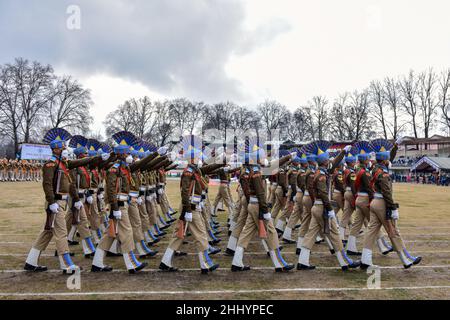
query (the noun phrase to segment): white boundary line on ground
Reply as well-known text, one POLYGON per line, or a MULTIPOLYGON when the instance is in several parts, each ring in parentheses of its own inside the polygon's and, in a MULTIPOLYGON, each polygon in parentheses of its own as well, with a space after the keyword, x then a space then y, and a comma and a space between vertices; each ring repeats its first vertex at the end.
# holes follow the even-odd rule
MULTIPOLYGON (((441 253, 450 253, 450 250, 437 250, 433 251, 427 250, 414 250, 414 253, 438 254, 441 253)), ((0 257, 3 256, 9 256, 20 257, 29 255, 27 253, 0 253, 0 257)), ((312 254, 315 255, 324 255, 331 256, 330 252, 326 251, 313 251, 312 254)), ((259 252, 245 252, 245 255, 267 255, 267 253, 263 251, 259 252)), ((281 253, 286 254, 292 255, 297 253, 293 251, 286 251, 282 250, 281 253)), ((40 257, 54 257, 54 254, 41 254, 40 257)), ((221 252, 215 255, 225 256, 229 256, 224 253, 225 252, 221 252)), ((398 257, 393 255, 387 255, 383 257, 389 257, 398 259, 398 257)), ((187 253, 188 256, 197 256, 197 253, 187 253)), ((160 251, 155 256, 161 256, 163 255, 160 251)), ((384 256, 380 253, 375 253, 375 255, 384 256)), ((78 256, 82 256, 81 252, 78 256)))
POLYGON ((245 294, 252 293, 295 292, 313 292, 332 291, 336 292, 349 291, 369 291, 392 290, 421 290, 450 289, 450 286, 419 286, 383 287, 376 289, 370 289, 366 287, 323 288, 285 288, 263 289, 252 289, 230 290, 197 290, 189 291, 185 290, 173 291, 111 291, 107 292, 105 291, 83 292, 58 292, 52 293, 38 292, 34 293, 32 292, 20 293, 14 292, 10 293, 0 292, 0 296, 24 297, 35 296, 77 296, 100 295, 154 295, 163 294, 167 295, 192 294, 197 295, 220 294, 245 294))
MULTIPOLYGON (((446 265, 419 265, 411 267, 414 269, 424 269, 426 268, 431 269, 436 268, 440 269, 445 268, 450 268, 450 264, 446 265)), ((10 270, 0 270, 0 274, 3 273, 32 273, 22 269, 12 269, 10 270)), ((269 271, 274 271, 274 267, 251 267, 251 270, 262 271, 271 270, 269 271)), ((200 272, 200 268, 184 268, 179 270, 179 272, 200 272)), ((378 268, 383 269, 399 269, 403 270, 405 268, 402 266, 377 266, 378 268)), ((316 267, 317 270, 341 270, 341 267, 316 267)), ((150 273, 159 272, 163 273, 163 271, 156 269, 144 269, 139 272, 146 272, 150 273)), ((41 274, 50 273, 62 273, 62 270, 55 269, 51 269, 41 274)), ((228 272, 232 272, 230 268, 219 268, 215 271, 228 272)), ((125 273, 128 271, 124 269, 115 269, 111 272, 116 273, 122 272, 125 273)), ((90 270, 82 270, 81 273, 90 273, 90 270)), ((100 273, 96 273, 97 275, 100 273)))

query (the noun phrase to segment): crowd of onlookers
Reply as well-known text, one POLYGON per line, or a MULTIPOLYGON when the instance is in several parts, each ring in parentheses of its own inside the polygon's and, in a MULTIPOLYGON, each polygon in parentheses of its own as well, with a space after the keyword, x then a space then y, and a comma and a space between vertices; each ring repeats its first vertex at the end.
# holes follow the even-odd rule
POLYGON ((402 167, 410 167, 415 163, 423 157, 421 156, 417 157, 400 157, 395 159, 392 163, 393 166, 402 167))
POLYGON ((450 173, 446 173, 438 174, 440 173, 414 174, 413 173, 407 174, 400 174, 394 173, 396 174, 390 174, 394 182, 416 183, 419 184, 433 184, 441 186, 450 186, 450 173))

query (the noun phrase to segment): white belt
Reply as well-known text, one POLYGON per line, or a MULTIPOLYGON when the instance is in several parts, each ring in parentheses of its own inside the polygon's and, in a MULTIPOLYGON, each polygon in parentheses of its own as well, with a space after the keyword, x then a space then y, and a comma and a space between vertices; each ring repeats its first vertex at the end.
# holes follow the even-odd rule
POLYGON ((323 204, 322 200, 315 200, 314 205, 323 205, 323 204))
POLYGON ((377 192, 374 194, 374 198, 383 199, 384 198, 382 194, 377 192))
POLYGON ((304 193, 305 196, 309 196, 309 194, 310 196, 309 191, 306 190, 304 193))
POLYGON ((271 185, 273 186, 277 186, 278 184, 274 182, 272 182, 271 185))
POLYGON ((191 204, 196 204, 196 205, 200 204, 201 200, 202 200, 200 195, 194 195, 190 197, 191 199, 191 204))
POLYGON ((291 189, 292 188, 291 185, 288 185, 288 189, 291 189))
POLYGON ((145 187, 140 187, 139 190, 142 191, 146 191, 147 188, 145 187))
POLYGON ((127 201, 128 199, 128 195, 124 194, 117 194, 117 199, 120 201, 127 201))
POLYGON ((344 190, 348 191, 352 191, 351 187, 346 187, 346 189, 344 190))
POLYGON ((59 197, 61 197, 60 201, 61 200, 67 200, 68 198, 68 194, 59 194, 59 197))
POLYGON ((368 196, 368 193, 364 192, 358 192, 357 195, 360 196, 368 196))
POLYGON ((84 193, 86 190, 87 189, 78 189, 78 193, 84 193))
POLYGON ((257 197, 251 196, 249 200, 249 203, 259 203, 259 201, 257 197))
POLYGON ((130 197, 137 197, 135 198, 139 197, 139 193, 134 191, 130 191, 129 194, 130 197))
POLYGON ((303 193, 302 189, 299 187, 296 188, 297 192, 303 193))
POLYGON ((148 188, 153 189, 157 186, 155 185, 149 185, 151 186, 148 188))

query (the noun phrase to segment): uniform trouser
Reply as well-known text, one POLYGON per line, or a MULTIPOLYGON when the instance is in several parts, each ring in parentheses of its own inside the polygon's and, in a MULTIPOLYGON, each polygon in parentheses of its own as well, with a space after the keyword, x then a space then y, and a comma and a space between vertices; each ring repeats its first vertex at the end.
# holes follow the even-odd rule
POLYGON ((232 232, 231 236, 236 237, 234 238, 239 239, 239 237, 246 223, 247 217, 248 217, 248 213, 247 206, 248 208, 247 200, 245 196, 242 196, 240 202, 241 203, 240 207, 240 211, 237 219, 236 224, 232 232))
POLYGON ((58 213, 56 213, 54 222, 54 226, 52 230, 43 230, 33 244, 33 248, 42 251, 46 249, 53 236, 55 239, 56 245, 56 249, 59 255, 69 252, 68 244, 67 239, 67 231, 66 226, 65 215, 67 211, 67 201, 63 200, 58 200, 57 202, 59 206, 58 213))
POLYGON ((364 248, 372 250, 373 245, 380 236, 381 232, 381 226, 383 226, 389 237, 393 246, 393 249, 397 252, 402 252, 403 248, 405 248, 404 243, 401 236, 395 220, 390 220, 386 219, 386 207, 385 200, 376 198, 372 200, 370 207, 370 218, 368 227, 366 235, 364 241, 364 248))
MULTIPOLYGON (((79 233, 81 238, 84 239, 92 236, 91 235, 89 228, 89 223, 85 209, 84 205, 80 208, 79 213, 79 220, 78 224, 75 224, 79 233)), ((69 233, 71 229, 74 222, 73 221, 73 215, 70 209, 66 214, 66 221, 67 233, 69 233)))
POLYGON ((333 204, 333 208, 335 212, 336 216, 342 210, 343 212, 344 208, 344 195, 342 192, 335 190, 332 195, 333 204))
POLYGON ((275 191, 277 187, 278 186, 270 184, 268 189, 269 189, 267 197, 267 202, 273 205, 274 205, 275 201, 275 191))
POLYGON ((227 185, 227 191, 229 198, 230 202, 234 208, 235 203, 234 202, 234 201, 231 191, 230 185, 227 185))
MULTIPOLYGON (((241 189, 238 189, 238 199, 235 206, 232 218, 233 222, 236 223, 239 219, 239 218, 243 203, 242 201, 242 197, 246 198, 245 197, 241 189)), ((246 204, 246 200, 245 198, 245 202, 246 204)))
POLYGON ((207 221, 210 221, 212 219, 211 214, 212 206, 211 208, 211 203, 209 197, 209 196, 210 195, 206 194, 206 198, 204 202, 204 204, 207 216, 207 221))
POLYGON ((93 203, 91 204, 85 203, 85 208, 86 212, 89 212, 88 217, 89 222, 92 230, 97 230, 100 226, 100 218, 97 203, 97 196, 98 195, 94 194, 92 195, 93 199, 93 203))
POLYGON ((137 198, 133 197, 132 196, 130 203, 128 207, 128 213, 129 219, 132 229, 134 242, 139 242, 142 240, 144 240, 144 236, 142 230, 142 225, 140 216, 139 207, 137 202, 137 198))
POLYGON ((163 214, 165 214, 169 212, 169 206, 166 195, 165 194, 165 190, 163 189, 159 189, 163 191, 162 192, 159 196, 160 201, 159 205, 163 214))
POLYGON ((167 196, 166 190, 164 187, 163 191, 164 190, 163 194, 160 196, 162 196, 162 200, 164 203, 165 207, 167 207, 167 211, 163 213, 167 213, 170 209, 170 204, 169 200, 167 196))
POLYGON ((278 186, 275 191, 275 203, 272 209, 271 214, 273 219, 275 220, 277 217, 279 213, 284 207, 286 204, 286 199, 284 196, 283 190, 282 187, 278 186))
POLYGON ((353 213, 355 209, 354 204, 354 197, 352 191, 346 191, 344 194, 344 206, 342 218, 340 221, 340 227, 343 228, 347 228, 347 227, 351 221, 351 218, 353 213))
POLYGON ((297 224, 301 219, 303 211, 303 194, 301 191, 297 191, 294 201, 294 207, 292 213, 289 218, 288 225, 286 226, 292 230, 297 224))
MULTIPOLYGON (((115 223, 116 231, 116 238, 120 247, 120 252, 126 253, 131 251, 135 249, 133 238, 133 232, 129 217, 128 210, 128 206, 126 203, 124 206, 118 207, 122 214, 121 219, 118 220, 114 219, 109 223, 115 223)), ((110 250, 112 244, 114 240, 114 237, 109 236, 109 232, 105 232, 98 246, 102 250, 106 251, 110 250)))
MULTIPOLYGON (((356 208, 355 213, 355 218, 352 224, 352 226, 350 232, 350 236, 354 236, 355 237, 358 235, 364 224, 365 220, 369 221, 370 217, 369 201, 369 197, 367 196, 358 196, 355 203, 356 208)), ((381 236, 381 233, 378 235, 381 236)))
POLYGON ((150 225, 153 225, 157 222, 154 219, 153 212, 153 208, 152 201, 146 199, 145 202, 146 210, 148 218, 150 225))
MULTIPOLYGON (((192 235, 194 239, 194 243, 196 247, 198 252, 202 252, 208 249, 209 246, 207 232, 204 223, 202 219, 202 215, 200 210, 197 206, 198 209, 192 210, 192 222, 187 222, 187 229, 192 235)), ((168 247, 174 251, 177 251, 181 246, 184 240, 177 237, 177 233, 180 226, 178 222, 171 239, 168 247)), ((179 212, 182 212, 181 207, 179 212)))
POLYGON ((138 205, 139 213, 140 214, 142 231, 145 232, 150 229, 150 225, 149 216, 147 211, 146 202, 144 199, 142 205, 138 205))
POLYGON ((342 242, 339 236, 339 230, 337 224, 336 219, 328 219, 329 225, 329 234, 323 234, 325 222, 323 215, 324 211, 324 206, 320 204, 315 204, 312 208, 311 214, 312 216, 310 226, 308 231, 302 243, 302 246, 307 249, 311 250, 316 240, 316 236, 319 234, 322 234, 329 239, 333 247, 336 252, 341 252, 343 248, 342 242))
POLYGON ((219 187, 218 193, 215 199, 214 204, 214 209, 216 209, 220 200, 223 200, 229 211, 229 214, 231 214, 232 203, 230 197, 228 190, 227 185, 221 183, 219 187))
POLYGON ((291 198, 292 194, 292 189, 289 189, 287 195, 287 199, 286 203, 281 213, 281 215, 279 218, 281 221, 286 222, 287 222, 292 213, 294 206, 294 202, 290 202, 289 199, 291 198))
MULTIPOLYGON (((243 229, 239 237, 238 241, 237 246, 246 249, 249 243, 254 236, 258 233, 259 229, 259 203, 250 203, 247 207, 248 215, 243 229)), ((264 224, 267 232, 267 237, 266 242, 270 250, 276 250, 279 246, 278 236, 273 223, 272 219, 268 221, 264 220, 264 224)))
POLYGON ((298 236, 304 238, 308 231, 310 224, 311 220, 312 200, 310 196, 308 195, 304 195, 303 200, 303 214, 301 220, 301 226, 299 230, 298 236))

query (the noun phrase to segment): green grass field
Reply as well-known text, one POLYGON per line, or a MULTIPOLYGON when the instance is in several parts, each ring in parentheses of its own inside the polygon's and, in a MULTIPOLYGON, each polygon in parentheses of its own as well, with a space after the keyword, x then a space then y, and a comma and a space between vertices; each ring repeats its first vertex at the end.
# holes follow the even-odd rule
MULTIPOLYGON (((139 274, 130 276, 125 270, 122 258, 106 258, 106 262, 118 270, 108 274, 93 274, 89 272, 91 260, 84 259, 80 246, 70 247, 75 253, 74 261, 85 269, 81 274, 81 290, 68 290, 66 284, 67 276, 63 276, 58 270, 58 261, 53 255, 55 248, 53 241, 42 255, 40 263, 49 266, 50 272, 35 274, 22 272, 23 265, 30 247, 44 223, 44 200, 41 183, 0 183, 0 299, 202 299, 450 299, 450 189, 436 186, 399 184, 395 186, 394 198, 400 203, 400 216, 399 227, 407 246, 413 254, 423 256, 423 262, 405 271, 395 253, 385 257, 374 252, 374 262, 381 267, 381 290, 368 290, 366 285, 369 274, 358 269, 345 273, 338 269, 336 258, 330 255, 325 244, 317 245, 312 250, 311 262, 320 268, 313 271, 294 271, 282 274, 274 273, 270 261, 257 238, 251 243, 243 260, 255 269, 244 273, 234 273, 230 272, 231 258, 220 253, 212 257, 220 266, 216 273, 200 275, 198 261, 192 241, 182 248, 189 256, 173 258, 175 266, 185 270, 175 273, 162 273, 157 270, 163 252, 169 239, 169 234, 153 248, 161 252, 155 257, 148 259, 149 267, 139 274)), ((173 208, 179 208, 178 182, 171 180, 168 184, 168 195, 173 208)), ((283 254, 288 263, 298 263, 294 245, 284 245, 283 254)), ((226 229, 222 228, 220 248, 224 251, 228 238, 226 229)), ((220 212, 219 221, 226 227, 227 212, 220 212)), ((218 189, 212 185, 210 194, 212 202, 218 189)), ((358 246, 361 250, 362 236, 358 240, 358 246)))

